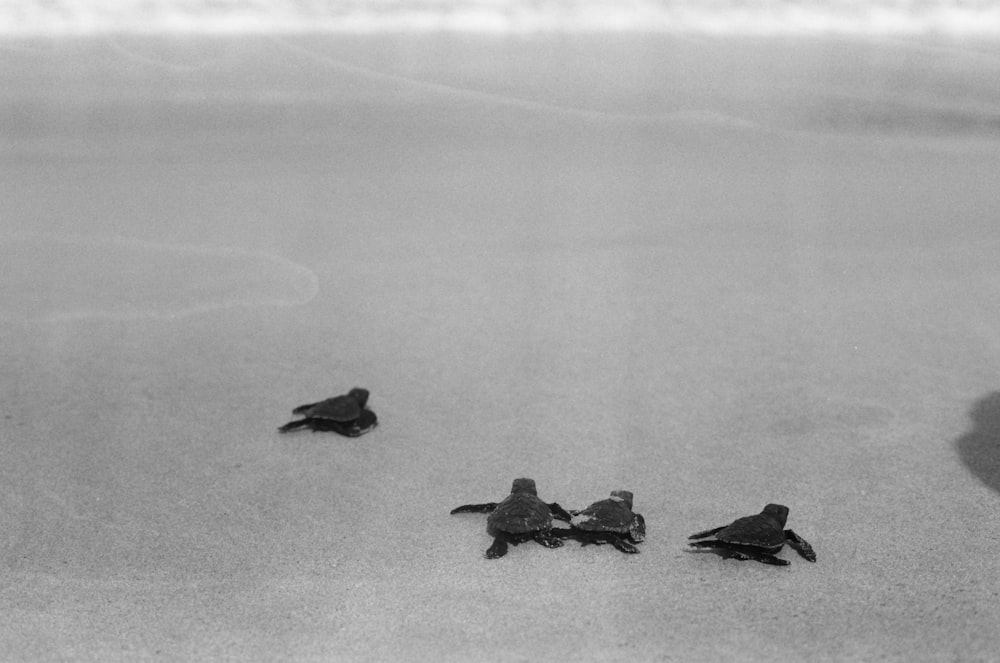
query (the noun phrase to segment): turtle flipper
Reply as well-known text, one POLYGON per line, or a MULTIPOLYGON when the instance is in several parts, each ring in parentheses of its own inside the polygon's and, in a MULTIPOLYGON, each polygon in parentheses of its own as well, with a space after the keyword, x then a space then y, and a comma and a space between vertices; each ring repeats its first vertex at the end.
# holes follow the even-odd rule
POLYGON ((788 561, 777 557, 771 554, 758 550, 754 550, 744 546, 740 546, 716 540, 710 540, 708 541, 697 541, 689 544, 691 547, 712 549, 720 554, 725 558, 743 561, 750 560, 754 560, 765 564, 783 566, 789 565, 788 561))
POLYGON ((457 507, 450 512, 451 514, 464 513, 492 513, 496 508, 498 503, 487 503, 485 504, 470 504, 457 507))
POLYGON ((299 428, 308 427, 310 424, 311 419, 304 419, 292 421, 278 428, 278 432, 284 433, 299 429, 299 428))
POLYGON ((751 555, 737 547, 734 547, 728 543, 716 540, 707 540, 694 542, 687 544, 691 547, 701 549, 708 549, 718 554, 725 559, 734 559, 742 561, 751 559, 751 555))
POLYGON ((636 546, 626 540, 622 537, 615 534, 610 534, 608 540, 615 548, 624 553, 629 554, 636 554, 640 552, 636 546))
POLYGON ((554 519, 560 520, 566 522, 570 522, 572 515, 557 503, 554 502, 547 505, 551 512, 554 519))
POLYGON ((355 436, 359 436, 373 430, 378 424, 378 420, 376 414, 372 411, 367 409, 363 409, 358 419, 353 425, 357 432, 355 436))
POLYGON ((812 562, 816 562, 817 558, 815 553, 811 545, 790 529, 785 529, 784 534, 785 538, 789 546, 793 548, 801 556, 808 561, 812 562))
POLYGON ((372 431, 378 424, 376 415, 371 410, 364 410, 359 418, 355 421, 347 423, 339 422, 329 422, 332 424, 330 429, 342 435, 349 437, 358 437, 372 431))
POLYGON ((782 559, 770 554, 761 552, 754 552, 750 553, 745 553, 749 558, 762 563, 770 565, 785 566, 790 565, 789 561, 782 559))
POLYGON ((504 536, 496 536, 493 543, 484 554, 487 559, 495 559, 500 558, 506 555, 508 551, 508 542, 504 536))
POLYGON ((607 537, 600 533, 592 532, 585 532, 581 530, 576 530, 575 535, 571 537, 580 542, 581 547, 589 545, 602 545, 608 543, 607 537))
POLYGON ((790 564, 787 560, 781 559, 771 554, 758 551, 739 550, 731 549, 719 549, 723 557, 729 559, 735 559, 741 561, 745 561, 752 560, 769 565, 786 566, 790 564))
POLYGON ((594 545, 601 545, 609 543, 608 533, 588 531, 576 528, 569 529, 563 528, 553 528, 549 531, 552 535, 560 539, 572 539, 580 542, 581 546, 594 545))
POLYGON ((372 411, 365 410, 357 420, 348 422, 343 422, 319 417, 307 418, 300 426, 305 425, 315 431, 328 432, 334 432, 347 437, 358 437, 371 431, 377 424, 377 419, 372 411))
POLYGON ((298 415, 305 413, 306 411, 315 407, 319 405, 325 401, 319 401, 319 402, 301 405, 297 407, 295 407, 292 411, 293 414, 298 415))
POLYGON ((551 531, 537 531, 533 536, 534 540, 543 546, 549 548, 556 548, 561 547, 564 545, 562 540, 552 535, 551 531))
POLYGON ((690 541, 691 540, 699 539, 714 535, 726 527, 727 526, 721 526, 691 535, 688 537, 690 541))

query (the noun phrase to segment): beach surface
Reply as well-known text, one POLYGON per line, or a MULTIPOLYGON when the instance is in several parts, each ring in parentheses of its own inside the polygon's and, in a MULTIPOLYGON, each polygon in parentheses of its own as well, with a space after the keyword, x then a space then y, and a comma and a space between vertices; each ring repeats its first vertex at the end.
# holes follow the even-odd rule
POLYGON ((0 46, 0 361, 4 367, 0 405, 0 660, 664 661, 994 660, 1000 644, 1000 199, 1000 51, 994 42, 570 35, 487 37, 370 36, 12 40, 0 46), (448 515, 459 504, 501 500, 519 476, 535 478, 542 499, 579 509, 619 488, 631 490, 649 531, 636 556, 608 547, 518 545, 502 560, 486 560, 485 515, 448 515), (791 526, 817 549, 815 565, 785 549, 786 568, 689 551, 686 536, 758 511, 770 501, 789 505, 791 526), (311 432, 279 435, 293 408, 355 387, 367 387, 381 426, 359 440, 311 432))

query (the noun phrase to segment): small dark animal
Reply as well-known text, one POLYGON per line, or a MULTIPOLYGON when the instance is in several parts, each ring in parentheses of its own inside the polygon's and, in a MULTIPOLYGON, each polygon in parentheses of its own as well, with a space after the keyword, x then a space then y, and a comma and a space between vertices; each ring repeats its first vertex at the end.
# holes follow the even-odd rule
POLYGON ((534 480, 527 478, 514 479, 510 495, 498 503, 472 504, 459 506, 451 511, 452 514, 467 512, 489 513, 487 524, 487 533, 495 539, 485 553, 485 558, 492 559, 503 557, 508 551, 508 544, 516 545, 531 539, 548 548, 561 547, 564 543, 551 534, 553 515, 568 522, 572 516, 556 503, 547 504, 538 497, 534 480))
POLYGON ((370 391, 360 388, 353 388, 348 394, 336 396, 319 402, 298 406, 292 412, 297 415, 303 415, 302 419, 292 421, 282 426, 278 430, 283 433, 305 428, 315 431, 332 431, 348 437, 357 437, 371 431, 377 426, 377 418, 374 412, 366 407, 370 391))
POLYGON ((570 520, 571 529, 554 529, 552 533, 561 538, 571 538, 581 541, 581 545, 610 543, 621 552, 631 554, 639 553, 639 549, 633 544, 643 542, 645 535, 645 522, 643 516, 632 511, 633 493, 625 490, 611 491, 611 497, 593 503, 583 510, 570 512, 572 516, 570 520))
POLYGON ((784 529, 789 511, 788 507, 778 504, 767 504, 760 514, 740 518, 725 526, 711 529, 691 535, 690 540, 704 539, 708 537, 714 537, 713 539, 689 543, 693 547, 714 549, 721 552, 724 557, 742 560, 753 560, 772 565, 789 565, 788 561, 775 556, 786 543, 795 550, 805 559, 811 562, 816 562, 816 555, 811 545, 790 529, 784 529))

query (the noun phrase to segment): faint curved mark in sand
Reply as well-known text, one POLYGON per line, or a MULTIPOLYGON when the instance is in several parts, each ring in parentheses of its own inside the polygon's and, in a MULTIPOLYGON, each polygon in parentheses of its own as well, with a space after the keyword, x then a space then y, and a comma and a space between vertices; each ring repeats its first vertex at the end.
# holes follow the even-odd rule
MULTIPOLYGON (((653 113, 630 113, 568 106, 423 80, 378 70, 352 63, 321 53, 276 35, 266 35, 270 40, 290 52, 341 72, 366 79, 469 101, 507 106, 533 112, 553 114, 575 119, 664 124, 702 125, 794 137, 817 137, 840 136, 852 128, 860 132, 859 140, 867 140, 864 134, 889 125, 902 128, 940 131, 957 126, 985 127, 992 134, 996 116, 991 109, 977 114, 962 107, 946 104, 939 109, 905 99, 899 100, 895 109, 883 110, 884 99, 848 93, 826 92, 828 96, 840 102, 833 115, 853 120, 857 126, 830 125, 822 113, 815 117, 805 116, 806 126, 801 126, 785 121, 768 123, 712 110, 695 108, 653 113), (859 101, 862 111, 855 109, 859 101), (871 107, 865 112, 864 104, 871 107)), ((900 46, 915 49, 921 48, 920 44, 901 42, 900 46)), ((962 49, 958 52, 972 58, 978 53, 962 49)), ((899 140, 910 141, 912 137, 904 132, 899 140)))
MULTIPOLYGON (((121 39, 113 36, 107 36, 104 40, 106 45, 124 58, 150 66, 170 71, 183 73, 197 71, 220 64, 230 58, 229 40, 198 40, 195 47, 185 50, 192 53, 197 59, 194 64, 168 60, 166 57, 149 55, 140 52, 123 44, 121 39), (206 43, 217 49, 221 48, 215 44, 222 44, 223 53, 205 57, 206 43)), ((186 52, 180 45, 187 43, 181 39, 158 39, 138 38, 133 37, 129 40, 147 49, 158 47, 162 49, 170 47, 174 50, 170 55, 176 58, 177 54, 186 52)))
POLYGON ((963 462, 974 475, 994 491, 1000 492, 1000 392, 993 392, 979 399, 969 412, 973 423, 972 429, 957 439, 954 444, 963 462))
POLYGON ((300 305, 309 301, 318 293, 318 279, 310 269, 276 255, 241 249, 175 245, 118 237, 92 237, 33 233, 0 237, 0 264, 3 286, 0 290, 0 320, 53 322, 98 318, 126 320, 141 319, 168 319, 235 307, 280 306, 300 305))
POLYGON ((17 37, 13 37, 11 41, 0 40, 0 52, 7 52, 32 55, 50 55, 55 54, 56 50, 50 39, 43 43, 37 40, 33 40, 19 41, 17 37))
POLYGON ((700 122, 752 129, 766 128, 753 121, 708 110, 691 109, 658 114, 635 114, 605 111, 565 106, 505 95, 475 90, 388 73, 351 63, 319 53, 274 35, 268 35, 271 40, 291 52, 338 70, 367 78, 474 101, 505 105, 532 111, 561 114, 586 119, 621 120, 647 122, 700 122))

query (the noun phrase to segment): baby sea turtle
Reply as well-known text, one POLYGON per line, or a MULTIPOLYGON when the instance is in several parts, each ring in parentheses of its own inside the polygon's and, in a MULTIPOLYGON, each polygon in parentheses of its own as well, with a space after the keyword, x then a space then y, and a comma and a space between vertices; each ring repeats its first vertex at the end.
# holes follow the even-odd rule
POLYGON ((553 515, 568 522, 572 516, 556 503, 547 504, 538 498, 535 481, 528 478, 514 479, 510 494, 502 501, 498 503, 472 504, 460 506, 452 510, 451 514, 466 512, 489 513, 487 524, 487 533, 494 538, 494 543, 486 550, 485 557, 491 559, 503 557, 508 551, 508 544, 516 545, 522 542, 533 539, 545 547, 554 548, 562 546, 563 542, 552 535, 551 530, 553 515))
POLYGON ((336 396, 319 402, 298 406, 291 412, 304 417, 281 426, 278 430, 283 433, 303 428, 308 428, 314 431, 332 431, 348 437, 357 437, 371 431, 377 424, 377 415, 366 407, 370 391, 360 388, 353 388, 348 394, 336 396))
POLYGON ((788 507, 778 504, 767 504, 760 514, 739 518, 728 525, 704 531, 690 536, 689 540, 702 539, 713 535, 715 539, 693 542, 688 545, 695 547, 721 550, 725 557, 743 560, 752 559, 766 564, 779 565, 788 565, 789 561, 773 556, 787 543, 809 562, 816 562, 816 554, 807 542, 790 529, 784 529, 789 511, 788 507))
POLYGON ((634 543, 643 542, 645 535, 645 522, 642 516, 632 511, 633 493, 625 490, 611 491, 611 497, 595 502, 582 511, 571 511, 570 530, 560 529, 554 533, 561 538, 573 538, 581 541, 582 545, 610 543, 623 553, 635 554, 639 552, 634 543))

